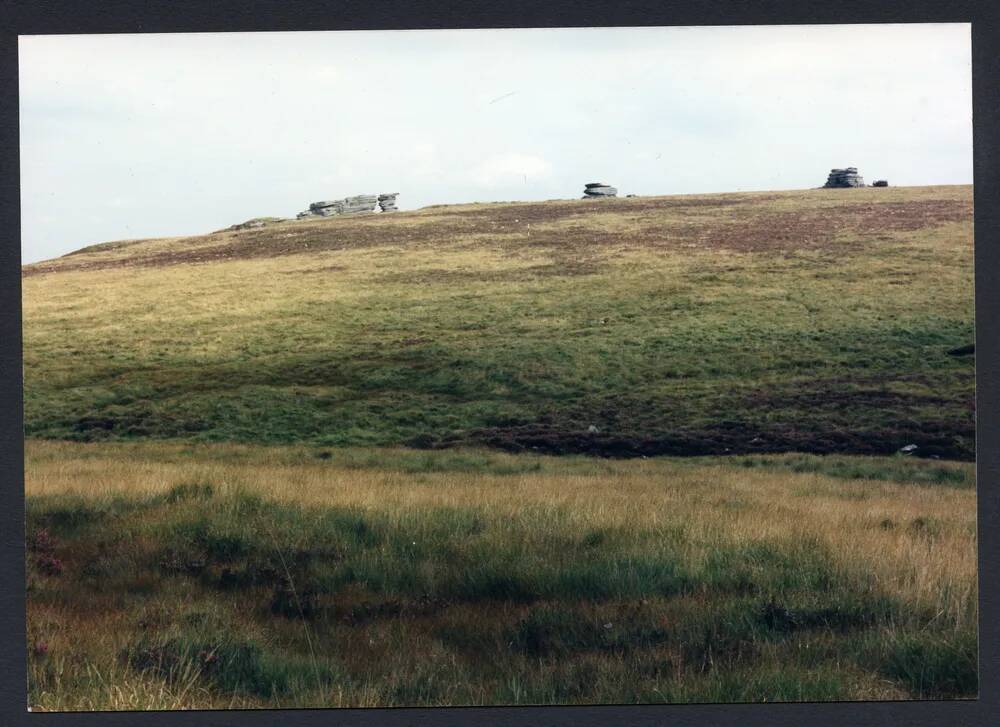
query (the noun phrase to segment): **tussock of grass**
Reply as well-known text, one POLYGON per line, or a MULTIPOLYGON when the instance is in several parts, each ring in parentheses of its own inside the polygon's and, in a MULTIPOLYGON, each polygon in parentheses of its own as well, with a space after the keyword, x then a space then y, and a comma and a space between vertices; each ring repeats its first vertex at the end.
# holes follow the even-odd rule
POLYGON ((919 698, 947 698, 953 695, 975 696, 978 692, 978 667, 975 635, 967 633, 960 638, 936 636, 932 637, 905 635, 892 642, 887 662, 880 667, 887 676, 901 681, 919 698))
POLYGON ((335 673, 328 667, 320 668, 305 658, 267 652, 257 643, 250 641, 235 641, 226 635, 216 635, 215 638, 180 637, 149 643, 141 641, 122 655, 134 670, 153 674, 174 685, 182 684, 193 674, 223 693, 264 698, 289 698, 320 687, 329 687, 335 673))

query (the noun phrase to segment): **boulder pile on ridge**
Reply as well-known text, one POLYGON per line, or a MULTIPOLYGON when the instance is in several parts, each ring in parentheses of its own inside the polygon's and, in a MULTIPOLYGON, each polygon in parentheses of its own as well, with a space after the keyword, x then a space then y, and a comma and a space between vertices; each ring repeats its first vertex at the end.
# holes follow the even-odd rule
POLYGON ((618 192, 617 188, 601 183, 592 182, 585 185, 584 195, 583 199, 593 198, 612 197, 616 197, 618 192))
POLYGON ((383 212, 390 211, 395 211, 395 199, 398 193, 382 194, 383 195, 364 194, 347 197, 343 199, 319 201, 311 203, 308 209, 298 214, 296 219, 304 219, 314 217, 324 217, 374 213, 378 204, 383 212))
POLYGON ((832 169, 823 188, 856 188, 865 186, 863 179, 858 173, 857 167, 850 167, 842 169, 832 169))
POLYGON ((390 212, 397 211, 396 202, 396 198, 399 193, 384 193, 378 195, 378 203, 382 212, 390 212))

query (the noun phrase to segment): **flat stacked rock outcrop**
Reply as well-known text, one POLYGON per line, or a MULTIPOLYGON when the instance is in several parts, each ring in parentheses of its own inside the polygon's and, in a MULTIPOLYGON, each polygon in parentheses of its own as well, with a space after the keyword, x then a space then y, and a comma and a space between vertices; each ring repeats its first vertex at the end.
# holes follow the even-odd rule
POLYGON ((377 198, 379 206, 382 212, 390 212, 397 211, 396 198, 399 193, 387 193, 379 194, 377 198))
POLYGON ((355 196, 346 198, 344 208, 342 214, 353 214, 371 212, 375 211, 378 199, 377 195, 357 195, 355 196))
POLYGON ((823 188, 848 188, 865 187, 863 179, 858 173, 857 167, 849 167, 844 169, 832 169, 823 188))
POLYGON ((358 195, 338 200, 320 201, 311 203, 308 210, 298 213, 297 220, 311 217, 325 217, 348 214, 361 214, 374 212, 378 199, 377 195, 358 195))
POLYGON ((889 186, 887 180, 877 180, 875 181, 874 181, 872 186, 875 187, 887 187, 889 186))
POLYGON ((584 199, 590 198, 611 197, 616 197, 618 192, 617 188, 601 183, 587 183, 585 186, 584 195, 584 199))

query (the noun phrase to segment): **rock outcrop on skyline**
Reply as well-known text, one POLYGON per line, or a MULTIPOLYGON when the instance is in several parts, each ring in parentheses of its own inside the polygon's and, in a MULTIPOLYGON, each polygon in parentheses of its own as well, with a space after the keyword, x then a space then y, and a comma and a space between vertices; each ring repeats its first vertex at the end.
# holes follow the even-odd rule
POLYGON ((612 197, 616 197, 618 192, 617 188, 601 183, 592 183, 585 184, 584 199, 591 198, 612 197))
POLYGON ((383 212, 396 211, 396 198, 399 193, 384 193, 379 195, 369 194, 362 194, 335 200, 327 200, 314 202, 310 204, 308 209, 298 213, 297 219, 305 219, 315 217, 325 217, 374 213, 377 207, 383 212))
POLYGON ((832 169, 823 188, 856 188, 865 186, 863 178, 858 173, 857 167, 850 167, 842 169, 832 169))
POLYGON ((400 193, 396 192, 394 193, 387 193, 379 194, 377 198, 379 206, 382 212, 390 212, 397 211, 396 202, 396 197, 400 193))

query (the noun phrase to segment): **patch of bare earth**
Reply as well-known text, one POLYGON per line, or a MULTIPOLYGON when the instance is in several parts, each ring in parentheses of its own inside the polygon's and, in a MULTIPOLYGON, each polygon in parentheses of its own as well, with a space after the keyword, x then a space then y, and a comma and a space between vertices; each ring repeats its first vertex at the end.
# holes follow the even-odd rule
POLYGON ((908 444, 917 444, 921 456, 968 461, 973 459, 972 450, 957 445, 956 436, 975 442, 974 424, 958 429, 952 421, 913 427, 901 427, 891 432, 883 430, 833 430, 805 431, 794 425, 779 423, 762 426, 747 422, 731 422, 701 427, 678 428, 668 432, 639 434, 627 432, 594 432, 542 424, 500 428, 484 428, 436 442, 420 443, 425 446, 483 445, 510 452, 534 452, 550 454, 577 454, 613 458, 664 456, 696 456, 798 452, 821 454, 890 455, 908 444))
MULTIPOLYGON (((484 445, 512 452, 531 451, 555 454, 578 453, 604 457, 687 456, 790 452, 891 455, 907 444, 916 444, 922 456, 971 461, 974 457, 975 428, 974 401, 968 400, 965 415, 936 420, 913 416, 922 408, 955 403, 932 390, 894 391, 893 382, 922 383, 923 376, 880 377, 818 380, 808 384, 793 382, 766 386, 741 392, 731 411, 800 412, 789 419, 758 420, 751 417, 734 419, 720 410, 710 423, 694 423, 680 413, 669 431, 642 415, 647 403, 617 399, 582 402, 576 407, 525 424, 474 429, 433 442, 416 443, 428 446, 484 445), (836 424, 852 412, 893 412, 885 421, 854 422, 849 426, 836 424)), ((658 400, 657 407, 683 412, 683 400, 658 400)))

